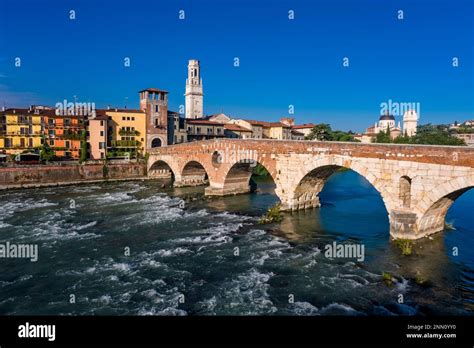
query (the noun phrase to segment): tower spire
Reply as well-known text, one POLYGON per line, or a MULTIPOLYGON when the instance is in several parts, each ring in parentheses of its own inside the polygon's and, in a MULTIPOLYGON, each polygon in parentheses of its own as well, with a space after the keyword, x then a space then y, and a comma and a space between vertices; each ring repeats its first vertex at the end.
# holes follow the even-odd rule
POLYGON ((188 78, 186 79, 185 106, 185 117, 193 119, 203 117, 203 90, 201 74, 200 69, 200 63, 198 60, 190 59, 188 65, 188 78))

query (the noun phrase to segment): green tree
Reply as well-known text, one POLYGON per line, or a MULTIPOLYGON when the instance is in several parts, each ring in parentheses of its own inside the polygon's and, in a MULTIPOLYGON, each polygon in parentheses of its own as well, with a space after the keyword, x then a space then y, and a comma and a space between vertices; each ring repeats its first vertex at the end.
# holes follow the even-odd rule
POLYGON ((311 140, 328 141, 332 140, 332 130, 330 125, 328 124, 318 124, 313 127, 310 133, 306 137, 307 140, 311 140))
POLYGON ((55 152, 54 151, 49 145, 45 138, 43 136, 43 144, 39 147, 39 151, 40 159, 42 162, 47 162, 53 160, 55 156, 55 152))
POLYGON ((386 131, 381 131, 378 133, 377 134, 374 140, 375 143, 391 143, 391 139, 390 130, 388 126, 386 131))
POLYGON ((87 145, 86 132, 87 131, 83 130, 81 136, 81 146, 80 161, 81 163, 86 161, 88 156, 87 151, 87 145))

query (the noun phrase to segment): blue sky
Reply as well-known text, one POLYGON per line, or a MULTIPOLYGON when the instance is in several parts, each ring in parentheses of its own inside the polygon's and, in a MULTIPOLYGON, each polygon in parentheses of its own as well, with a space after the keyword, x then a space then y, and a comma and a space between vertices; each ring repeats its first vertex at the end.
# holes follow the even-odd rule
POLYGON ((334 128, 361 131, 378 119, 381 103, 390 100, 401 102, 419 102, 421 106, 421 123, 444 123, 474 118, 474 0, 359 0, 225 1, 193 0, 139 1, 63 0, 59 1, 0 0, 0 103, 9 106, 26 106, 33 103, 53 105, 64 98, 70 101, 95 102, 97 107, 118 106, 138 107, 138 91, 149 86, 169 90, 170 110, 177 110, 183 102, 188 59, 200 59, 204 86, 204 112, 210 114, 223 111, 235 117, 270 120, 288 116, 288 105, 294 105, 297 123, 330 123, 334 128), (459 57, 459 68, 452 68, 452 57, 459 57), (76 10, 76 20, 69 20, 69 10, 76 10), (404 10, 404 20, 397 20, 397 10, 404 10), (131 57, 131 67, 124 67, 124 57, 131 57), (346 68, 341 64, 344 57, 349 57, 350 66, 346 68), (288 20, 289 9, 295 10, 295 20, 288 20), (178 18, 178 10, 185 10, 185 21, 178 18), (21 57, 21 67, 15 67, 15 57, 21 57), (235 56, 240 59, 240 67, 233 66, 235 56))

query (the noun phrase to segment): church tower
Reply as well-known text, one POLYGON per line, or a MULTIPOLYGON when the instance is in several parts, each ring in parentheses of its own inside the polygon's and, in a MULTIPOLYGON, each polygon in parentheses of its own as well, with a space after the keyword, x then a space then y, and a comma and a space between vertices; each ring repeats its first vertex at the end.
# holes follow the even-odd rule
POLYGON ((415 110, 408 110, 404 113, 403 120, 403 134, 405 135, 412 136, 416 134, 418 116, 415 110))
POLYGON ((200 64, 198 60, 189 60, 188 67, 188 77, 186 81, 185 104, 185 117, 188 119, 203 118, 203 90, 202 81, 200 73, 200 64))

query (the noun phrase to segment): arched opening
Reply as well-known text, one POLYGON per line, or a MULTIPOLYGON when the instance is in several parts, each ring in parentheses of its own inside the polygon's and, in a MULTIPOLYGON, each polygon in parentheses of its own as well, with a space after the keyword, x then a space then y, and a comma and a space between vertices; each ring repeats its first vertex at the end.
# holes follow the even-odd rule
POLYGON ((151 143, 151 148, 161 147, 162 146, 162 142, 160 138, 154 138, 151 143))
POLYGON ((262 164, 254 160, 243 160, 234 164, 227 173, 224 183, 224 190, 229 194, 237 194, 241 193, 254 192, 258 189, 259 191, 274 194, 275 188, 275 182, 273 177, 269 170, 262 164))
POLYGON ((222 200, 216 200, 212 203, 215 207, 237 212, 261 216, 267 212, 267 209, 281 202, 275 191, 276 185, 274 180, 273 173, 263 164, 253 160, 241 160, 230 167, 224 179, 223 187, 217 188, 208 187, 208 191, 213 195, 224 196, 222 200), (252 193, 250 194, 242 194, 244 193, 252 193))
POLYGON ((381 194, 365 177, 351 169, 336 165, 326 165, 314 169, 307 173, 299 183, 294 192, 292 207, 296 210, 300 210, 298 224, 306 226, 315 226, 314 219, 316 213, 316 227, 310 227, 318 232, 323 231, 371 240, 376 236, 380 236, 379 241, 385 243, 389 236, 389 220, 387 210, 381 194), (321 209, 306 211, 302 209, 319 207, 321 209))
POLYGON ((407 176, 403 176, 400 178, 399 185, 399 195, 400 203, 403 208, 410 208, 411 202, 411 179, 407 176))
POLYGON ((442 198, 447 208, 446 216, 442 222, 442 228, 446 231, 443 235, 444 249, 448 257, 457 267, 459 277, 457 287, 462 290, 461 295, 465 301, 471 304, 474 303, 474 284, 473 280, 474 272, 474 259, 472 251, 474 244, 474 219, 473 215, 474 209, 474 187, 472 186, 455 192, 447 197, 442 198))
MULTIPOLYGON (((431 205, 429 209, 424 213, 418 224, 418 233, 429 234, 441 231, 446 228, 446 219, 448 211, 455 201, 465 193, 472 197, 474 196, 473 191, 467 193, 473 186, 463 188, 452 192, 444 196, 431 205)), ((472 210, 467 215, 464 210, 460 209, 466 214, 463 214, 468 223, 469 227, 473 225, 472 210)), ((449 222, 448 227, 456 228, 455 224, 449 222)), ((461 221, 465 219, 460 219, 461 221)))
POLYGON ((196 186, 208 184, 209 180, 208 179, 208 175, 203 165, 196 161, 190 161, 185 165, 181 174, 181 181, 178 183, 176 183, 176 186, 196 186))
POLYGON ((164 179, 170 179, 172 182, 174 179, 174 174, 170 166, 165 162, 161 160, 159 160, 154 163, 150 167, 148 170, 148 174, 150 177, 164 179))

